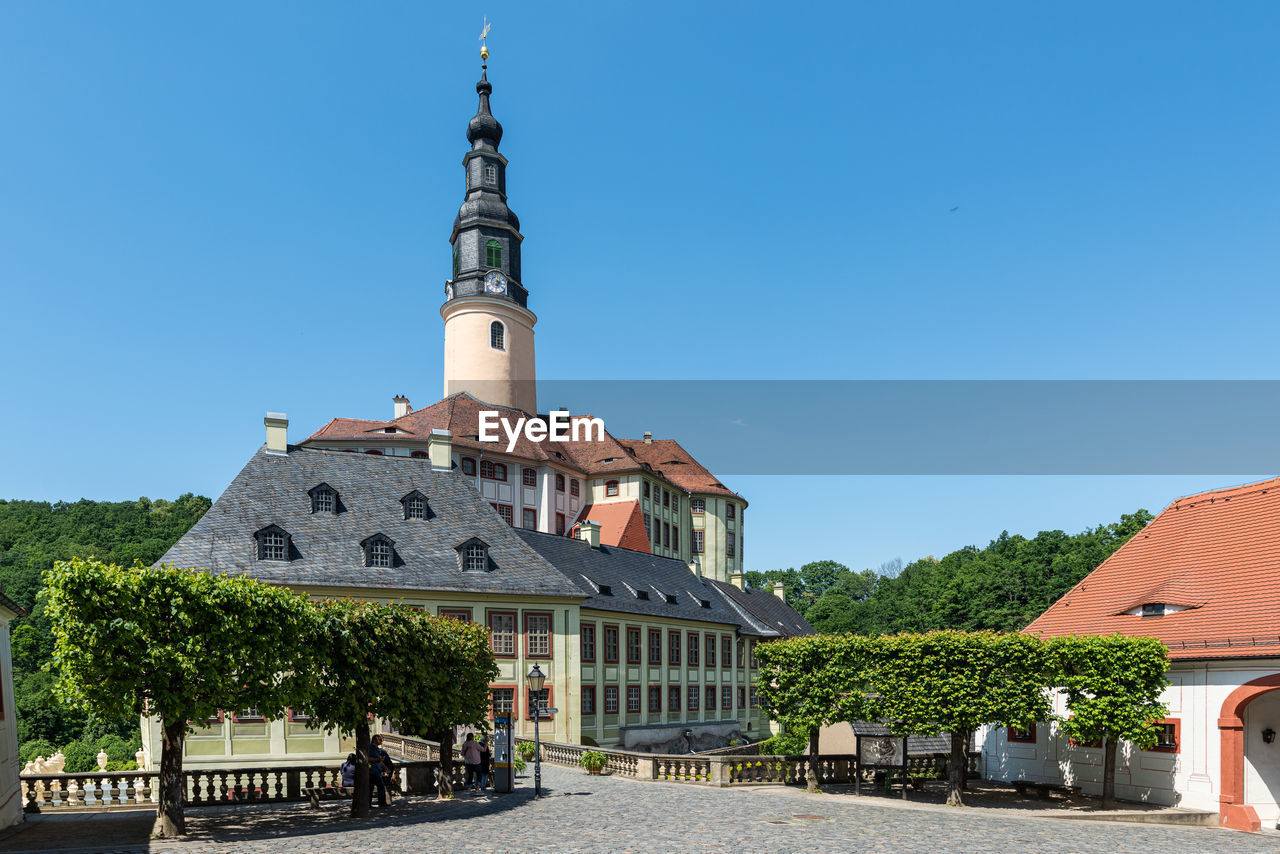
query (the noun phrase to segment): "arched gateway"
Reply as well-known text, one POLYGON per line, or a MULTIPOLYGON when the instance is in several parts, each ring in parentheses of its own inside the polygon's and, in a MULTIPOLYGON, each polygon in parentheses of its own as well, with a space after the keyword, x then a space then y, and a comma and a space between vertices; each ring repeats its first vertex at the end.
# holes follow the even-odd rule
MULTIPOLYGON (((1257 749, 1265 742, 1262 735, 1264 727, 1261 722, 1252 721, 1251 731, 1246 733, 1246 707, 1262 696, 1280 689, 1280 674, 1272 674, 1249 681, 1232 691, 1224 701, 1218 721, 1220 737, 1221 772, 1220 819, 1222 826, 1240 830, 1257 831, 1262 825, 1256 807, 1246 801, 1246 742, 1258 741, 1259 745, 1250 745, 1257 749)), ((1251 767, 1260 787, 1270 788, 1270 799, 1274 805, 1276 789, 1269 787, 1268 783, 1280 783, 1280 768, 1273 767, 1276 763, 1262 761, 1262 750, 1258 749, 1259 760, 1251 767)), ((1260 800, 1257 796, 1248 799, 1256 802, 1260 800)))

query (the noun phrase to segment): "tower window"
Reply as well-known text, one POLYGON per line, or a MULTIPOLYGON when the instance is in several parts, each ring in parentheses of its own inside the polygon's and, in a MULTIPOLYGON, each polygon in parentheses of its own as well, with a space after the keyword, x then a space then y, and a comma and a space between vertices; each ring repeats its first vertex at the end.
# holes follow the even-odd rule
POLYGON ((491 348, 499 350, 505 350, 505 330, 501 322, 497 321, 492 321, 490 328, 490 340, 491 348))
POLYGON ((484 181, 487 186, 497 186, 497 171, 496 166, 490 164, 484 167, 484 181))
POLYGON ((485 245, 485 262, 488 267, 502 267, 502 250, 501 243, 496 240, 488 240, 485 245))
POLYGON ((460 269, 460 251, 455 247, 453 253, 452 269, 454 278, 458 277, 460 269))

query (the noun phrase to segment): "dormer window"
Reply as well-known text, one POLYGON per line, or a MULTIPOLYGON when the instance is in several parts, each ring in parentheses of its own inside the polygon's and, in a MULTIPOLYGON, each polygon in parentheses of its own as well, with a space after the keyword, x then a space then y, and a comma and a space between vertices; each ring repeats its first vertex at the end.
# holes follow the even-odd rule
POLYGON ((257 559, 268 561, 286 561, 290 560, 291 539, 288 533, 278 526, 273 524, 261 529, 254 534, 257 548, 257 559))
POLYGON ((308 491, 311 498, 311 513, 337 513, 338 503, 338 493, 326 483, 321 483, 308 491))
POLYGON ((485 572, 491 569, 488 544, 478 538, 473 537, 454 547, 459 556, 459 565, 462 570, 468 572, 485 572))
POLYGON ((375 568, 389 568, 393 566, 394 560, 394 541, 382 534, 375 534, 361 543, 364 553, 364 563, 366 567, 375 568))
POLYGON ((1146 617, 1160 617, 1165 615, 1165 603, 1147 603, 1142 606, 1141 616, 1146 617))
POLYGON ((489 164, 484 167, 484 181, 487 186, 497 186, 497 170, 495 165, 489 164))
POLYGON ((426 496, 417 490, 413 490, 401 499, 405 520, 418 519, 427 520, 427 512, 428 508, 426 496))

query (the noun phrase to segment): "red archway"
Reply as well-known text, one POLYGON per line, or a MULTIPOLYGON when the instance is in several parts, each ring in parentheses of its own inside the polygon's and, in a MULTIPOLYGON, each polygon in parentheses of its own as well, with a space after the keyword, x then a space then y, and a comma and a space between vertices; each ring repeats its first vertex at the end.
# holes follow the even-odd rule
POLYGON ((1244 803, 1244 711, 1246 706, 1260 695, 1280 689, 1280 674, 1273 674, 1252 680, 1231 692, 1223 703, 1218 723, 1220 734, 1221 770, 1220 819, 1221 826, 1239 830, 1256 831, 1262 826, 1255 810, 1244 803))

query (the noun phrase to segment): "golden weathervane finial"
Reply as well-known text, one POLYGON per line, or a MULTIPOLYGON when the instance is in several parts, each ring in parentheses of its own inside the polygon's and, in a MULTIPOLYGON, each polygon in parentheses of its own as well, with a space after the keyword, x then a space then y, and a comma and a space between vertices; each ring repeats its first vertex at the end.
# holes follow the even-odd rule
POLYGON ((487 15, 484 18, 483 28, 479 38, 482 43, 480 54, 483 62, 487 60, 489 53, 487 48, 486 39, 492 25, 487 20, 487 15))

